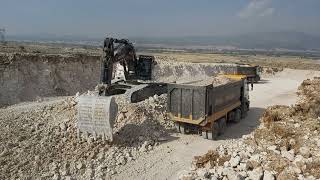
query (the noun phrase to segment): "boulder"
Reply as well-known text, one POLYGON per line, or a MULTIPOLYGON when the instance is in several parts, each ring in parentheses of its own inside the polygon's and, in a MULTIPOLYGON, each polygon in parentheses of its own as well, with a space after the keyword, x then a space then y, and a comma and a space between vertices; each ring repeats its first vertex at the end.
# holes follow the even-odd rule
POLYGON ((263 176, 263 171, 261 167, 260 167, 258 168, 257 168, 251 171, 248 171, 248 175, 249 179, 256 180, 261 180, 263 176))
POLYGON ((304 157, 307 158, 311 157, 310 149, 307 147, 304 146, 299 149, 299 153, 304 157))
POLYGON ((263 180, 275 180, 275 176, 269 171, 266 170, 264 171, 263 180))
POLYGON ((231 158, 229 162, 231 167, 237 167, 239 165, 240 161, 240 157, 238 156, 234 156, 236 157, 231 158))
POLYGON ((229 180, 242 180, 243 179, 241 175, 232 169, 230 168, 228 168, 228 169, 223 172, 226 174, 226 175, 228 179, 229 180))
POLYGON ((295 154, 289 151, 284 150, 282 151, 281 152, 281 156, 289 160, 290 161, 294 161, 295 156, 293 155, 295 154))
POLYGON ((196 173, 199 177, 204 178, 209 178, 210 175, 207 169, 203 168, 201 168, 197 170, 196 173))

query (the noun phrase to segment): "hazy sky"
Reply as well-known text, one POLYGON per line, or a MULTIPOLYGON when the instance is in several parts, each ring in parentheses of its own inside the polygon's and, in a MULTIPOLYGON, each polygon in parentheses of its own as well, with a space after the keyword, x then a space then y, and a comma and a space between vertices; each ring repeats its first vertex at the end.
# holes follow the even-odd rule
POLYGON ((240 34, 250 32, 287 31, 298 31, 320 35, 320 0, 0 0, 0 28, 5 26, 8 34, 33 34, 44 33, 62 35, 76 35, 92 37, 100 37, 106 34, 121 36, 177 36, 200 35, 221 35, 240 34))

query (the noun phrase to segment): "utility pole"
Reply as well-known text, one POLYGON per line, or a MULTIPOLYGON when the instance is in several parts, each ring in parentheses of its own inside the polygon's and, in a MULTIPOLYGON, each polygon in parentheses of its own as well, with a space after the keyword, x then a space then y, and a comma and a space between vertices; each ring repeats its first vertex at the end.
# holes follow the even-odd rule
POLYGON ((5 28, 0 28, 0 43, 2 44, 6 44, 5 37, 5 28))

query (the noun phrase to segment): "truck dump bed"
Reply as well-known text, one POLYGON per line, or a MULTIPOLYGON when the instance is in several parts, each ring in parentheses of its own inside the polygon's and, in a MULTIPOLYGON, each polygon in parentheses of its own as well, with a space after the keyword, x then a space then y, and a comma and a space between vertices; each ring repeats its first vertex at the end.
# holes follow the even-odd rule
POLYGON ((174 84, 168 84, 168 112, 172 119, 176 121, 192 124, 204 126, 208 121, 214 121, 226 114, 225 111, 229 111, 235 108, 241 104, 240 100, 241 98, 241 89, 243 85, 242 80, 238 80, 226 78, 227 77, 221 77, 210 78, 198 81, 181 81, 174 84))

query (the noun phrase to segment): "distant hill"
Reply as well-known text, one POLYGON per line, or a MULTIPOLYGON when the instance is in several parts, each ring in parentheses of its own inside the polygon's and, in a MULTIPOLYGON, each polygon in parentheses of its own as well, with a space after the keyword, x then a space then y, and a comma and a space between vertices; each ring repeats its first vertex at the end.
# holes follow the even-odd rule
POLYGON ((310 35, 300 32, 267 32, 265 33, 253 33, 235 37, 231 37, 230 39, 233 43, 239 47, 246 48, 257 48, 270 49, 277 48, 294 49, 298 50, 315 49, 320 49, 320 37, 318 37, 310 35))
MULTIPOLYGON (((197 36, 175 37, 131 37, 130 40, 139 46, 140 45, 156 45, 161 45, 161 47, 171 46, 184 48, 190 46, 192 47, 197 46, 220 46, 233 47, 245 49, 263 49, 270 50, 277 49, 302 50, 312 50, 310 49, 320 50, 320 37, 318 36, 311 35, 301 32, 296 32, 289 31, 285 32, 267 32, 251 33, 242 35, 230 36, 197 36)), ((12 40, 47 41, 53 42, 55 41, 59 42, 94 45, 101 45, 104 37, 98 38, 94 38, 79 36, 67 35, 69 36, 62 36, 46 34, 38 34, 36 35, 30 35, 8 36, 7 40, 12 40)))
POLYGON ((279 48, 297 50, 301 50, 320 49, 320 37, 315 36, 306 34, 301 32, 261 32, 257 33, 253 33, 241 35, 233 36, 201 36, 183 37, 161 38, 136 38, 137 44, 141 44, 145 43, 152 44, 165 44, 177 46, 202 45, 203 46, 215 45, 218 46, 233 46, 238 48, 255 49, 274 49, 279 48))

